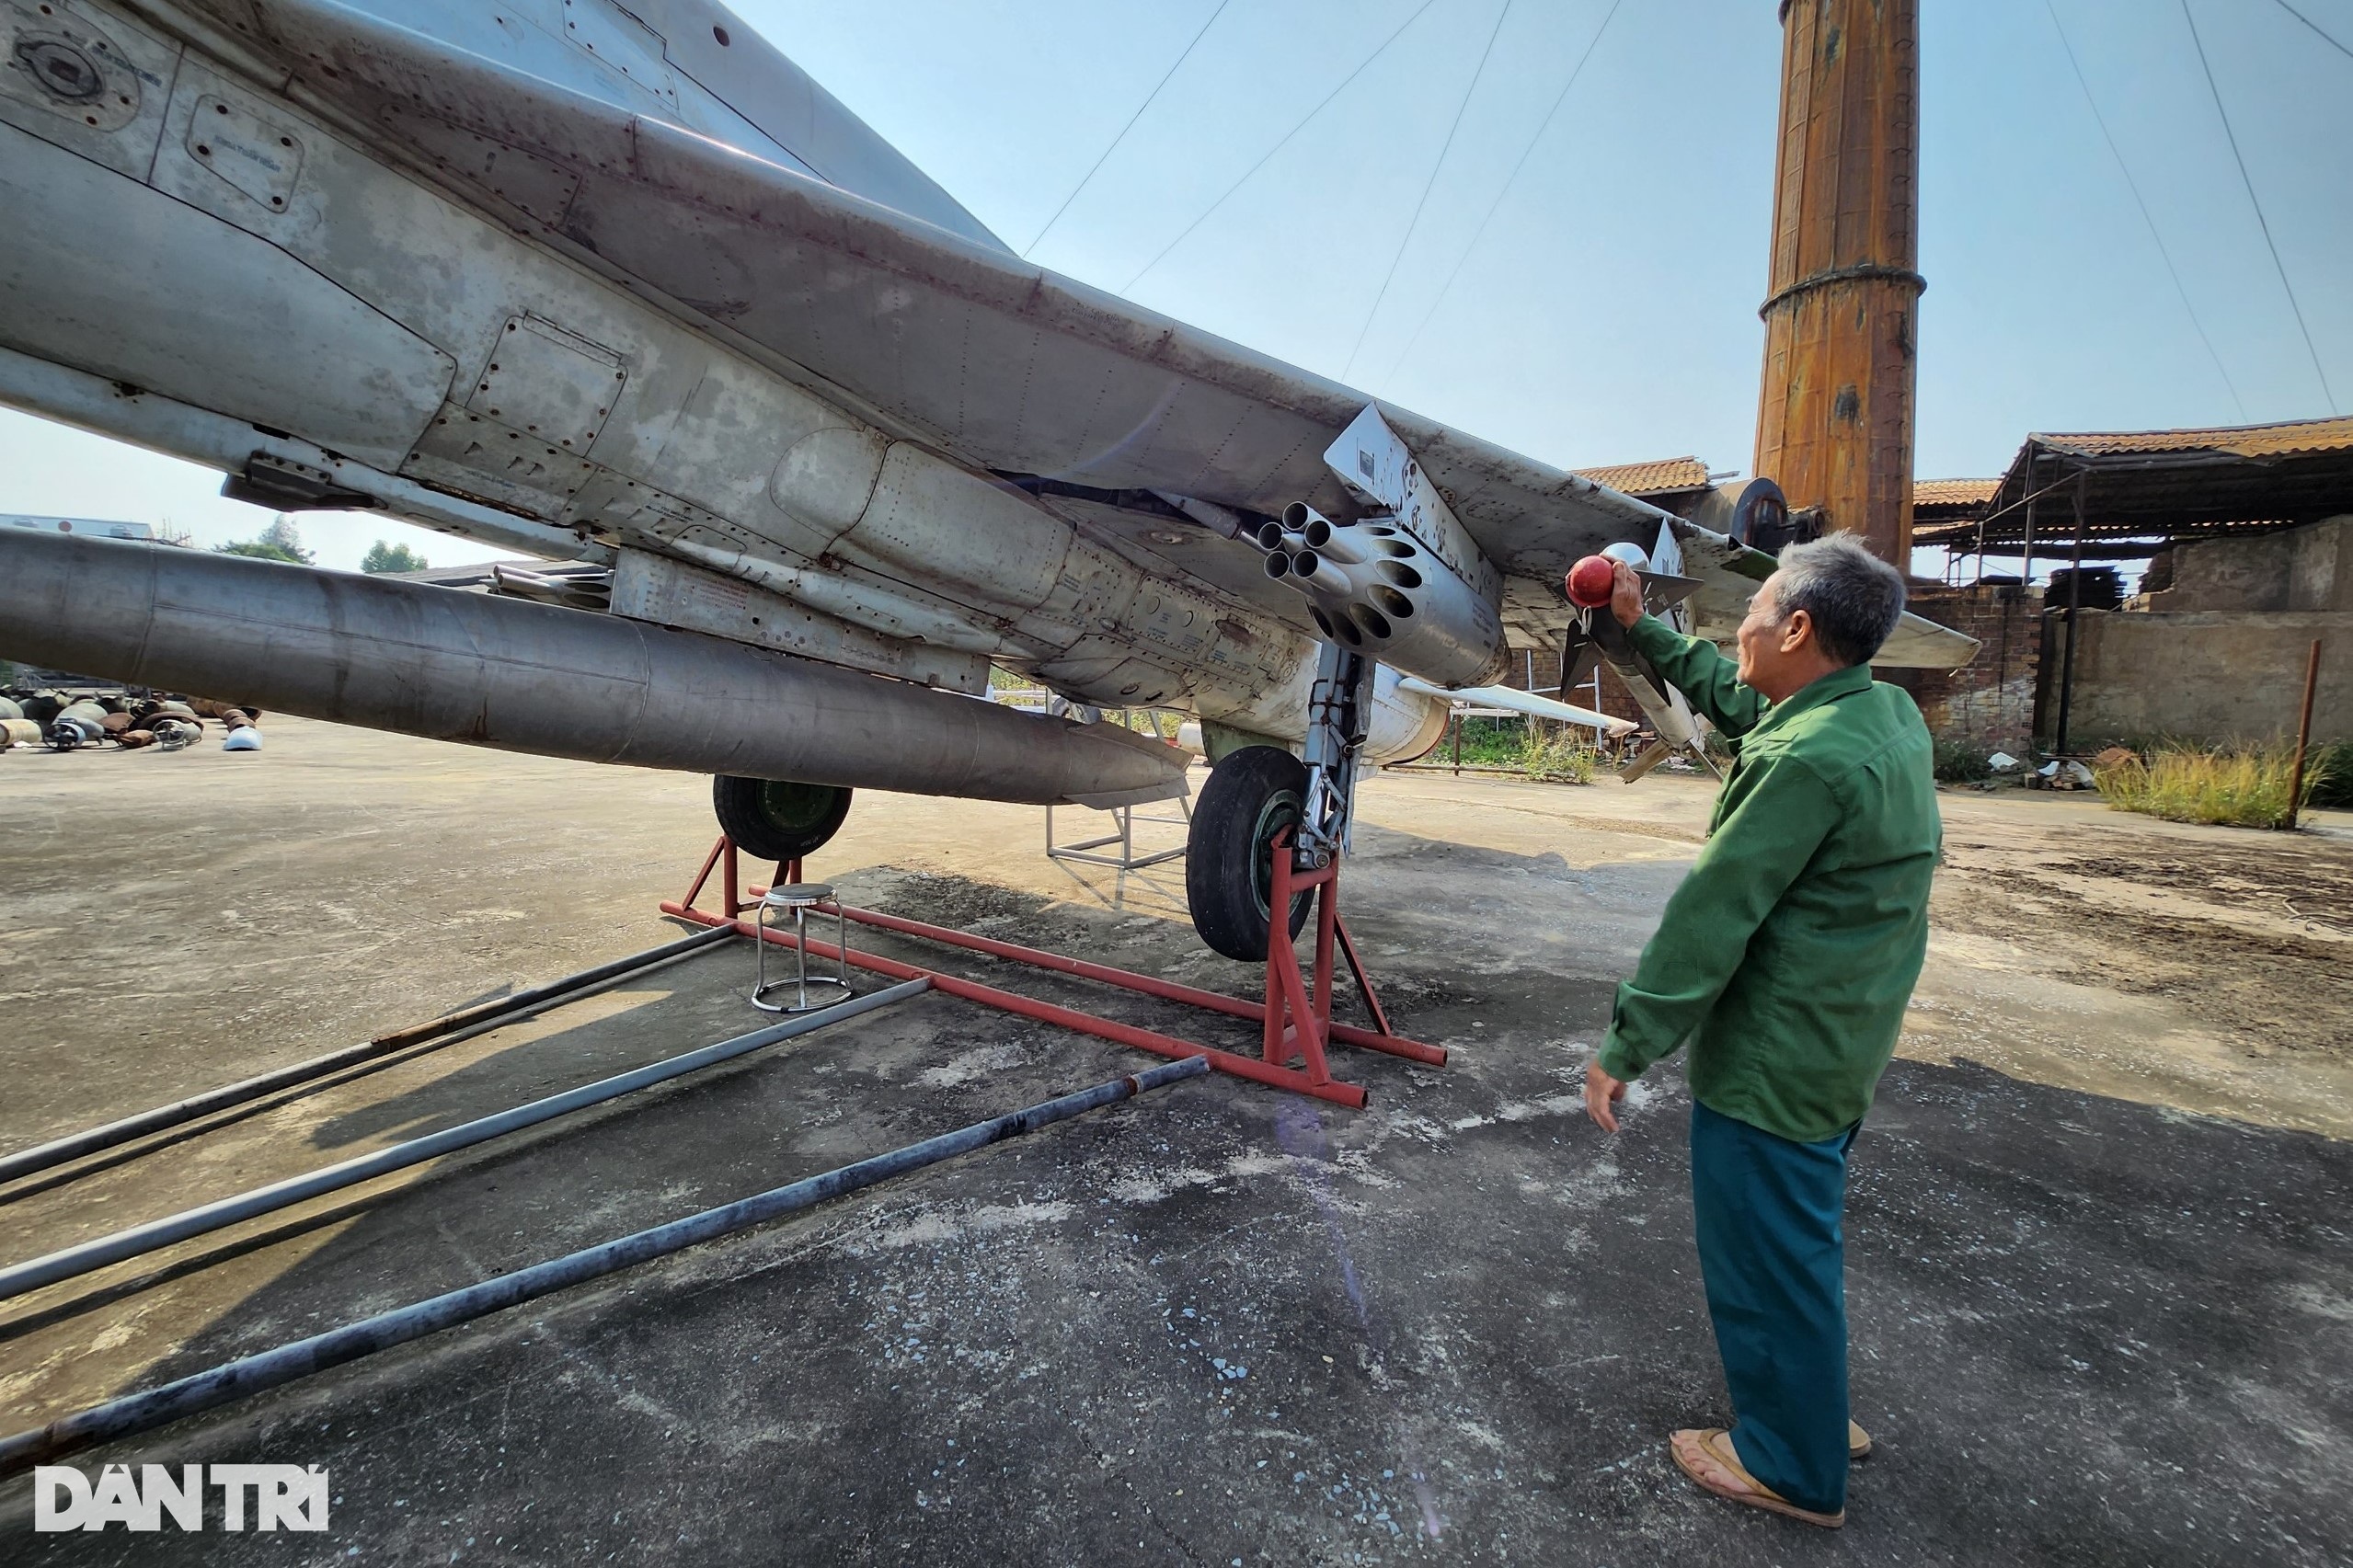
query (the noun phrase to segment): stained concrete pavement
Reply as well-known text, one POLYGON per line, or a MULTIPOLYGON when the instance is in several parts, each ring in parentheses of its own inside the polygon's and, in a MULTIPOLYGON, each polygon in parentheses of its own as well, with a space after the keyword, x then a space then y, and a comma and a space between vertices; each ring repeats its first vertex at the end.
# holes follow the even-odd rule
MULTIPOLYGON (((1668 1426, 1726 1416, 1689 1239, 1680 1076, 1655 1073, 1613 1140, 1583 1121, 1576 1085, 1621 973, 1695 846, 1704 787, 1570 790, 1406 775, 1373 784, 1349 902, 1401 1029, 1451 1047, 1443 1070, 1348 1053, 1373 1104, 1351 1114, 1222 1079, 1192 1083, 77 1459, 326 1465, 338 1498, 323 1536, 32 1536, 24 1479, 0 1483, 0 1534, 11 1561, 1247 1562, 2333 1562, 2353 1543, 2342 1456, 2353 1434, 2353 1278, 2342 1083, 2324 1056, 2198 1062, 2231 1043, 2167 997, 2111 993, 1980 933, 1943 944, 1922 990, 1930 1004, 1857 1149, 1849 1226, 1856 1414, 1879 1436, 1838 1537, 1737 1512, 1692 1491, 1664 1457, 1668 1426), (1968 1058, 1976 1036, 2006 1054, 2000 1071, 1968 1058)), ((0 1138, 10 1148, 662 939, 652 901, 677 893, 711 833, 699 781, 503 758, 286 721, 257 770, 234 756, 1 758, 13 912, 0 960, 10 1024, 0 1138), (129 821, 140 853, 100 859, 85 847, 129 821)), ((0 1425, 46 1416, 1131 1069, 1119 1048, 934 996, 613 1106, 0 1309, 0 1425)), ((742 1030, 749 954, 730 948, 520 1025, 268 1108, 84 1176, 0 1190, 13 1259, 742 1030)), ((874 798, 817 867, 861 901, 1207 984, 1244 985, 1181 924, 1178 865, 1127 877, 1047 863, 1035 810, 874 798)), ((1222 1044, 1239 1027, 999 964, 876 941, 886 951, 1222 1044)))

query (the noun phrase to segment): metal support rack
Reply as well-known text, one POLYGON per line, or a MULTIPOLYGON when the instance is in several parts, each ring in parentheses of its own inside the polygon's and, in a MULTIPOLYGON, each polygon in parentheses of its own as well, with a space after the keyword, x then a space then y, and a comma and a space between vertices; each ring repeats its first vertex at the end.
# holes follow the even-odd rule
MULTIPOLYGON (((1337 859, 1311 872, 1294 871, 1287 835, 1273 845, 1273 874, 1281 895, 1272 907, 1285 909, 1289 893, 1318 890, 1317 938, 1312 982, 1288 943, 1269 943, 1265 1001, 1253 1001, 1096 963, 843 904, 845 919, 869 927, 1050 970, 1236 1017, 1262 1026, 1260 1054, 1224 1049, 1054 1004, 956 976, 864 952, 809 941, 809 952, 901 980, 926 978, 941 992, 1172 1059, 1203 1056, 1214 1070, 1355 1109, 1368 1102, 1365 1088, 1333 1078, 1326 1052, 1334 1044, 1375 1051, 1431 1066, 1445 1065, 1447 1050, 1393 1034, 1337 908, 1337 859), (1337 958, 1344 956, 1375 1027, 1368 1029, 1330 1020, 1337 958)), ((729 925, 740 933, 784 945, 795 944, 795 934, 779 929, 758 933, 746 915, 766 888, 742 886, 737 848, 724 836, 715 843, 684 898, 660 905, 664 913, 708 926, 729 925), (717 872, 723 909, 710 911, 695 905, 717 872)), ((780 880, 798 881, 801 868, 797 861, 777 867, 780 880)))
POLYGON ((1180 817, 1138 816, 1134 807, 1122 806, 1111 808, 1118 830, 1069 844, 1056 843, 1053 804, 1046 805, 1046 854, 1056 860, 1106 866, 1123 871, 1137 870, 1181 858, 1188 853, 1184 844, 1138 856, 1133 844, 1133 826, 1139 822, 1190 828, 1190 806, 1181 798, 1177 802, 1180 817), (1117 855, 1095 853, 1115 843, 1120 847, 1117 855))

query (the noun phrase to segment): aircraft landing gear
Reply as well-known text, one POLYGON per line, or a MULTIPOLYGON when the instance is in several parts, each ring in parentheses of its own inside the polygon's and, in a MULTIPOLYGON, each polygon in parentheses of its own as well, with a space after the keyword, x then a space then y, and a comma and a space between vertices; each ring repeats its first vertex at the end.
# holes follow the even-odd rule
MULTIPOLYGON (((1234 750, 1216 764, 1193 812, 1187 853, 1187 900, 1199 935, 1214 952, 1245 962, 1265 962, 1271 925, 1273 846, 1278 836, 1289 829, 1295 871, 1311 872, 1327 865, 1348 847, 1355 772, 1369 722, 1374 661, 1327 643, 1312 692, 1304 761, 1276 747, 1256 746, 1234 750)), ((1301 893, 1290 899, 1288 935, 1297 937, 1312 907, 1312 894, 1301 893)))
POLYGON ((851 788, 717 774, 713 782, 713 807, 721 831, 747 855, 781 864, 803 859, 828 841, 843 824, 854 796, 851 788))
MULTIPOLYGON (((1285 750, 1261 744, 1234 750, 1214 766, 1195 807, 1188 833, 1186 863, 1188 904, 1198 933, 1211 949, 1236 961, 1264 962, 1272 919, 1270 908, 1273 845, 1279 833, 1297 830, 1303 818, 1308 782, 1307 767, 1285 750)), ((1288 930, 1294 938, 1305 923, 1313 896, 1304 893, 1291 899, 1288 930)))

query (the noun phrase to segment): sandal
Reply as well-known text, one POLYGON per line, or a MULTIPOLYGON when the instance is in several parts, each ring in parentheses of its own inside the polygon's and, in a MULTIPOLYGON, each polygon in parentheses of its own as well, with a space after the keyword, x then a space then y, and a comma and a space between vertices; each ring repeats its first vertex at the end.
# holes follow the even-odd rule
POLYGON ((1820 1528, 1840 1529, 1846 1520, 1843 1508, 1833 1515, 1805 1509, 1785 1499, 1750 1475, 1739 1462, 1726 1428, 1682 1429, 1670 1434, 1670 1454, 1678 1467, 1703 1489, 1727 1500, 1768 1511, 1820 1528))

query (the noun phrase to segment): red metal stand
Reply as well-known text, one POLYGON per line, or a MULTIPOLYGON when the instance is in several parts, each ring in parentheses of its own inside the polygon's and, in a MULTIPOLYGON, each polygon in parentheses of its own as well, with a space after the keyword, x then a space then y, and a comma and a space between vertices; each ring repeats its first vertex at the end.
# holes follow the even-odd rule
MULTIPOLYGON (((936 990, 1169 1058, 1205 1056, 1215 1070, 1356 1109, 1367 1103, 1364 1088, 1332 1078, 1326 1048, 1335 1043, 1390 1054, 1435 1067, 1446 1063, 1445 1049, 1393 1035, 1337 908, 1337 865, 1303 876, 1290 871, 1287 842, 1274 849, 1274 910, 1288 910, 1291 896, 1309 887, 1317 890, 1316 956, 1312 993, 1291 944, 1269 943, 1267 1001, 1256 1002, 1073 957, 844 905, 844 918, 868 926, 1119 987, 1262 1024, 1264 1042, 1260 1057, 1229 1051, 1042 1001, 958 977, 854 950, 842 954, 851 965, 901 980, 929 974, 936 990), (1343 954, 1376 1027, 1366 1029, 1330 1020, 1335 957, 1343 954)), ((707 926, 732 924, 743 934, 790 946, 796 940, 790 930, 756 931, 755 922, 740 918, 767 889, 740 885, 737 847, 723 836, 714 846, 683 898, 660 905, 663 913, 707 926), (720 875, 724 913, 702 910, 694 905, 717 869, 720 875)), ((793 862, 778 866, 779 879, 787 884, 800 881, 800 864, 793 862)), ((808 951, 830 959, 842 950, 809 939, 808 951)))

